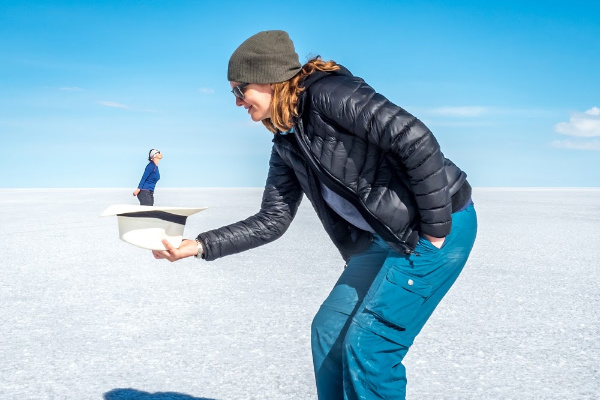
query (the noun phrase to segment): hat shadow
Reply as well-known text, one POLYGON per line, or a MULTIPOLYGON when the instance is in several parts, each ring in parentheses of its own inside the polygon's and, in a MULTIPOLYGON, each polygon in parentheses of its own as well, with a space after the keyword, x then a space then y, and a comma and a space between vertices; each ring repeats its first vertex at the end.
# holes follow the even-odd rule
POLYGON ((217 400, 213 398, 195 397, 182 393, 172 392, 159 392, 151 393, 129 388, 117 388, 105 393, 104 396, 104 400, 217 400))

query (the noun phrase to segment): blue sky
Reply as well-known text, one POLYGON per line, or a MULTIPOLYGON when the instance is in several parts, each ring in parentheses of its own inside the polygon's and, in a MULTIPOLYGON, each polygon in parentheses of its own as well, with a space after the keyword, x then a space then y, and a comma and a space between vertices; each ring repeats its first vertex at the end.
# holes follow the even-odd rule
POLYGON ((285 29, 294 41, 302 63, 312 54, 339 62, 397 104, 423 120, 436 135, 446 156, 466 171, 474 187, 540 186, 549 187, 600 186, 600 3, 589 1, 349 1, 290 2, 190 1, 29 1, 0 0, 0 187, 136 187, 145 166, 149 148, 159 148, 163 153, 159 187, 259 187, 265 183, 272 136, 259 124, 252 123, 244 111, 235 107, 226 77, 228 57, 243 40, 262 29, 285 29))

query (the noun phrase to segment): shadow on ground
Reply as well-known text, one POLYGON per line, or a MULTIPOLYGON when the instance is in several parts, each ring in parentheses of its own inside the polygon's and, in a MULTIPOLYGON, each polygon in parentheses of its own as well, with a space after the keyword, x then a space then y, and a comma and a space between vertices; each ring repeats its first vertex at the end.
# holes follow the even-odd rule
POLYGON ((104 394, 104 400, 216 400, 216 399, 201 397, 194 397, 186 394, 173 392, 160 392, 150 393, 129 388, 127 389, 114 389, 104 394))

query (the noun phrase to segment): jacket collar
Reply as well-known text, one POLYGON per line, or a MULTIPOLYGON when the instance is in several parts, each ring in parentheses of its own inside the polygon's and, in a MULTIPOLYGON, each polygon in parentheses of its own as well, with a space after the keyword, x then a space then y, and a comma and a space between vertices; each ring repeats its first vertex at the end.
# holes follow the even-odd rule
POLYGON ((298 114, 297 119, 301 118, 304 107, 305 100, 307 95, 306 94, 310 87, 320 80, 330 76, 346 76, 353 77, 352 73, 346 68, 343 66, 338 64, 341 70, 329 72, 320 71, 316 71, 307 77, 305 79, 302 83, 302 87, 305 89, 300 93, 298 100, 298 104, 297 108, 298 114))

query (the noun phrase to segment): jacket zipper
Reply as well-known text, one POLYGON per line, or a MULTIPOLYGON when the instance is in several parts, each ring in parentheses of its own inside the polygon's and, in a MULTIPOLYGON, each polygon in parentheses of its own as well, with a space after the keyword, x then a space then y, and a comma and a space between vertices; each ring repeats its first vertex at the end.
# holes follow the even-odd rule
MULTIPOLYGON (((298 130, 294 129, 293 133, 295 134, 301 149, 317 173, 323 175, 328 180, 332 182, 344 192, 350 196, 344 198, 353 204, 355 203, 349 200, 354 196, 354 193, 335 177, 327 171, 323 169, 310 151, 308 144, 304 141, 303 132, 304 132, 303 125, 301 118, 298 118, 297 122, 299 129, 298 130)), ((398 241, 395 235, 388 226, 378 220, 378 218, 373 215, 373 213, 361 204, 360 205, 361 209, 367 212, 369 216, 387 232, 391 237, 395 239, 394 241, 403 247, 407 255, 415 252, 403 243, 398 241)))

